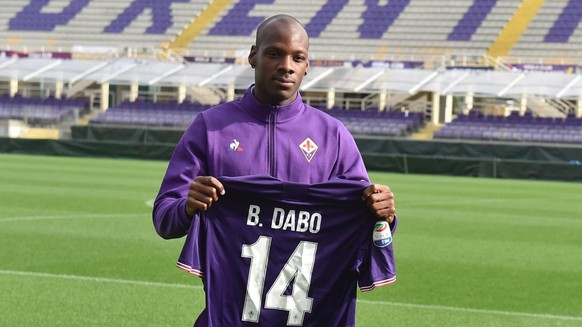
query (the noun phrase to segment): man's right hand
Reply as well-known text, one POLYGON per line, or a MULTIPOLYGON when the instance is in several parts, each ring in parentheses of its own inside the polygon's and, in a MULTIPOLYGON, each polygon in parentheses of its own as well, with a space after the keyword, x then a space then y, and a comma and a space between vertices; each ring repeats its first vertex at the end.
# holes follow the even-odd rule
POLYGON ((218 201, 218 196, 226 194, 223 186, 215 177, 209 176, 197 176, 190 184, 186 204, 186 211, 189 216, 193 216, 196 210, 206 211, 214 202, 218 201))

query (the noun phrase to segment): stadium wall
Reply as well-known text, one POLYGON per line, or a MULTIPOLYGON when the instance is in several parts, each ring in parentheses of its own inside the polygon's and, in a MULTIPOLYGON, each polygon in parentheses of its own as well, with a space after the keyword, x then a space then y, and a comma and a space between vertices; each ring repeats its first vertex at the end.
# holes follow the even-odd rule
MULTIPOLYGON (((440 174, 461 176, 572 181, 582 182, 582 146, 562 146, 543 144, 527 144, 492 142, 472 142, 459 140, 427 141, 377 137, 355 136, 356 140, 368 169, 372 170, 402 173, 429 174, 440 174)), ((157 160, 168 160, 183 131, 175 129, 92 126, 75 126, 72 130, 72 140, 44 140, 0 138, 0 152, 11 153, 68 156, 111 157, 157 160)))

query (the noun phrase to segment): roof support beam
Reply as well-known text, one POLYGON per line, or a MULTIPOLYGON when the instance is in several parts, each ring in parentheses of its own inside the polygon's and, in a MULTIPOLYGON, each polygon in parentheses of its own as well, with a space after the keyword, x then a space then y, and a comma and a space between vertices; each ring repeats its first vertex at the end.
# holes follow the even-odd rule
POLYGON ((414 86, 407 92, 410 94, 416 94, 420 89, 421 88, 435 78, 441 73, 437 71, 435 71, 414 86))
POLYGON ((14 57, 2 63, 0 63, 0 69, 2 69, 11 65, 17 62, 18 60, 18 58, 14 58, 14 57))
POLYGON ((564 94, 566 92, 576 84, 582 77, 582 75, 577 75, 574 79, 567 84, 563 89, 558 92, 556 96, 557 98, 561 98, 564 94))
POLYGON ((99 84, 107 83, 112 79, 132 69, 138 65, 137 63, 132 63, 124 67, 118 71, 107 76, 98 81, 99 84))
POLYGON ((524 75, 526 74, 522 73, 512 81, 504 88, 499 92, 498 92, 497 96, 501 97, 503 96, 513 87, 526 76, 524 75))
POLYGON ((109 62, 103 62, 81 73, 74 76, 69 80, 69 84, 73 84, 78 81, 91 74, 101 69, 109 64, 109 62))
POLYGON ((308 83, 303 83, 300 89, 303 91, 305 91, 316 83, 334 72, 334 69, 332 68, 327 70, 313 79, 307 82, 308 83))
POLYGON ((233 65, 229 65, 227 66, 218 72, 212 75, 206 79, 197 84, 200 87, 204 86, 213 80, 217 78, 226 73, 234 68, 234 66, 233 65))
POLYGON ((186 66, 182 64, 174 68, 155 78, 149 81, 148 84, 150 86, 158 82, 164 78, 173 74, 185 68, 186 66))
POLYGON ((51 69, 61 64, 63 61, 59 59, 33 72, 28 74, 23 77, 22 81, 27 81, 42 73, 51 69))
POLYGON ((469 76, 470 74, 469 72, 465 72, 465 73, 455 80, 441 92, 444 95, 448 95, 451 90, 455 87, 461 82, 469 76))
POLYGON ((385 70, 383 70, 378 72, 359 85, 354 89, 354 92, 358 92, 362 90, 365 87, 377 79, 385 73, 385 70))

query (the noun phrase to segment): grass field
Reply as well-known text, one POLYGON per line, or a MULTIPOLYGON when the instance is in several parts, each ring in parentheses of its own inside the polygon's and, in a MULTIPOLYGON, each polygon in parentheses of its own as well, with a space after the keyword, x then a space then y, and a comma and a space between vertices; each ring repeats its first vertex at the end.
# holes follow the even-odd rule
MULTIPOLYGON (((175 265, 183 240, 166 241, 156 235, 151 222, 151 203, 157 191, 166 166, 165 162, 128 160, 7 155, 0 156, 0 326, 190 326, 205 303, 199 279, 180 271, 175 265)), ((582 326, 582 185, 574 183, 485 179, 439 176, 372 173, 373 181, 389 184, 396 193, 398 213, 402 222, 394 239, 399 280, 395 284, 359 295, 357 326, 582 326)))

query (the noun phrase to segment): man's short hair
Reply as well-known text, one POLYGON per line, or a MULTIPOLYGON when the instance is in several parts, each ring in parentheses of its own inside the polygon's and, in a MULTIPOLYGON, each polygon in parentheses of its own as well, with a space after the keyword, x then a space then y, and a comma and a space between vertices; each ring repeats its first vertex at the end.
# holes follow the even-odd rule
POLYGON ((263 31, 265 27, 265 26, 274 21, 288 22, 292 22, 296 23, 300 26, 305 30, 305 27, 299 20, 292 16, 287 14, 277 14, 266 19, 258 25, 256 33, 255 46, 259 47, 262 40, 263 31))

